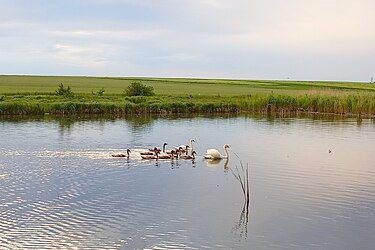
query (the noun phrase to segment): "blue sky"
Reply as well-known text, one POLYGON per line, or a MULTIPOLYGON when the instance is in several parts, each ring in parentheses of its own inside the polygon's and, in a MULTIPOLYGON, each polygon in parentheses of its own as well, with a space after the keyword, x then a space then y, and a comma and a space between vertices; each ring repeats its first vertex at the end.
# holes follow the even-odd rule
POLYGON ((375 1, 370 0, 224 0, 26 0, 0 0, 0 74, 63 75, 178 77, 260 79, 333 80, 356 81, 369 81, 375 74, 375 1))

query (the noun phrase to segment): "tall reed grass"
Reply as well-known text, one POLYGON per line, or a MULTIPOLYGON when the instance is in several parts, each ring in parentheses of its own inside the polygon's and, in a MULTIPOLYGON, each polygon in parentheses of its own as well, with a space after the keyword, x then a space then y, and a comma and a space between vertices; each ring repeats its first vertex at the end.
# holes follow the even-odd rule
POLYGON ((74 97, 66 98, 50 94, 26 95, 6 95, 0 102, 0 115, 38 115, 47 113, 54 114, 134 114, 154 113, 167 114, 192 113, 225 113, 248 112, 267 114, 284 114, 311 113, 326 113, 342 115, 357 115, 365 117, 375 117, 375 94, 358 94, 336 95, 308 94, 293 96, 288 95, 270 94, 266 95, 262 94, 226 97, 216 96, 160 96, 160 95, 149 97, 124 97, 117 95, 105 95, 101 96, 83 95, 76 94, 74 97))
POLYGON ((317 113, 325 113, 345 115, 351 114, 352 115, 360 115, 372 117, 375 115, 375 95, 339 95, 335 96, 327 95, 302 95, 298 96, 278 95, 274 95, 261 96, 248 96, 238 99, 236 103, 237 103, 241 110, 245 110, 254 112, 269 113, 296 113, 300 112, 317 113))

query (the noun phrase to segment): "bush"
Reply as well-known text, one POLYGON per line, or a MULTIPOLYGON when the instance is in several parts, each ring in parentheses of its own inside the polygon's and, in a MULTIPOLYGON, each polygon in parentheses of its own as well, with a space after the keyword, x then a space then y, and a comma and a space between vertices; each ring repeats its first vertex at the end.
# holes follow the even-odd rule
POLYGON ((69 86, 65 88, 63 84, 61 82, 58 86, 58 89, 56 90, 56 94, 62 96, 68 97, 72 97, 74 95, 70 87, 71 86, 69 86))
POLYGON ((151 86, 147 86, 138 82, 132 82, 127 88, 125 91, 125 95, 128 96, 150 96, 154 95, 154 88, 151 86))
POLYGON ((1 96, 0 99, 0 101, 4 101, 5 100, 5 96, 1 96))

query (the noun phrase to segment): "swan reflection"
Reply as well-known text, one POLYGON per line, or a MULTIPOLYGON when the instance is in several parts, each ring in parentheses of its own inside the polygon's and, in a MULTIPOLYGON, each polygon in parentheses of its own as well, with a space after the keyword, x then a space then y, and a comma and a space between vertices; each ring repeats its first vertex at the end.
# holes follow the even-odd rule
POLYGON ((222 164, 221 163, 223 160, 224 162, 224 172, 228 172, 229 168, 228 163, 229 163, 229 159, 227 158, 223 159, 219 159, 217 158, 215 159, 204 159, 204 160, 206 163, 207 167, 216 167, 222 164))

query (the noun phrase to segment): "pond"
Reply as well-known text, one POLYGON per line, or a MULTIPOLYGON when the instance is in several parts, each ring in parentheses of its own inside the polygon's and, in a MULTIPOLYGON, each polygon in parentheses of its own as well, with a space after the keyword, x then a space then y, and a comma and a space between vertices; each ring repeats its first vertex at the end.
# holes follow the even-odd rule
POLYGON ((286 118, 258 117, 241 115, 233 116, 94 118, 52 118, 0 119, 0 248, 38 249, 59 248, 150 249, 373 249, 375 242, 375 124, 373 120, 340 119, 286 118), (198 154, 196 160, 140 160, 139 151, 168 142, 167 150, 175 145, 186 144, 194 138, 194 149, 198 154), (247 210, 240 183, 233 174, 241 173, 241 163, 249 169, 250 202, 247 210), (224 155, 223 144, 229 144, 229 159, 213 162, 201 159, 207 148, 216 148, 224 155), (124 153, 128 148, 132 151, 129 159, 110 157, 114 153, 124 153))

